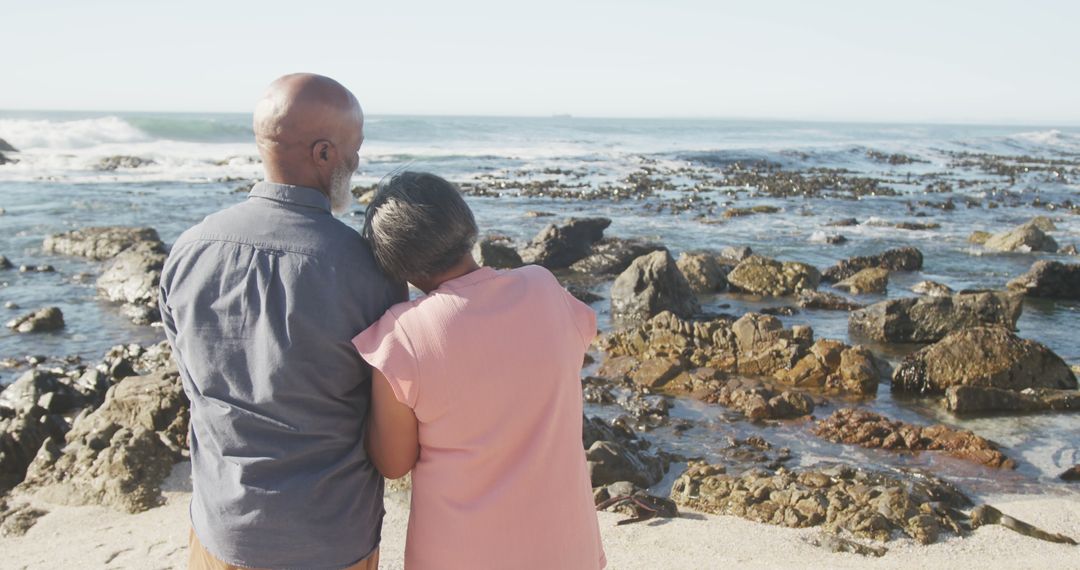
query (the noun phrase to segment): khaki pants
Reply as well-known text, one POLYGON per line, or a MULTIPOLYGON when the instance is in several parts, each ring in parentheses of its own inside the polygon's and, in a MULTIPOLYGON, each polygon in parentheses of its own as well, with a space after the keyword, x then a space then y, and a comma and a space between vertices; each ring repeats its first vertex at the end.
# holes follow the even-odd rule
MULTIPOLYGON (((247 570, 246 567, 240 567, 226 563, 217 559, 204 548, 192 529, 189 534, 189 557, 188 570, 247 570)), ((349 567, 344 570, 378 570, 379 550, 377 549, 369 557, 349 567)))

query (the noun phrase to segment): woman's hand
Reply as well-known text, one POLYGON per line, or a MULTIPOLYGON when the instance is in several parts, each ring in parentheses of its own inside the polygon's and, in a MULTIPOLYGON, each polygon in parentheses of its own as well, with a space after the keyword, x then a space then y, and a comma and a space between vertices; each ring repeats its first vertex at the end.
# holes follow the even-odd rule
POLYGON ((410 472, 417 462, 419 454, 418 433, 418 422, 412 409, 398 401, 388 381, 381 371, 374 369, 372 380, 372 403, 369 415, 366 438, 366 447, 370 458, 381 474, 386 478, 397 479, 410 472))

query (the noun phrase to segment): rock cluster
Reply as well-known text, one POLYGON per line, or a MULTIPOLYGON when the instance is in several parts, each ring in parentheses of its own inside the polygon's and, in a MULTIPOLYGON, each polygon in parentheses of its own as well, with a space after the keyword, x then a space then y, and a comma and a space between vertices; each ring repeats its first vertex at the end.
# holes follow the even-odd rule
POLYGON ((98 409, 77 419, 62 442, 51 438, 46 441, 29 467, 20 489, 62 504, 100 504, 131 512, 140 512, 161 503, 160 486, 186 446, 187 424, 187 403, 177 374, 172 372, 125 378, 109 389, 104 402, 98 409))
POLYGON ((625 379, 645 388, 689 392, 698 392, 708 387, 718 388, 722 383, 714 375, 709 381, 680 376, 700 368, 747 375, 772 377, 782 383, 829 392, 865 395, 876 393, 878 382, 888 368, 862 347, 851 347, 837 341, 821 340, 815 344, 811 328, 798 326, 786 329, 776 317, 750 313, 733 322, 723 318, 702 321, 684 320, 666 311, 638 326, 608 335, 602 341, 602 349, 613 359, 601 368, 600 374, 616 379, 625 379))
POLYGON ((81 256, 97 260, 109 260, 97 283, 99 294, 105 299, 122 304, 124 313, 136 324, 149 324, 161 319, 158 311, 159 283, 162 267, 166 258, 165 248, 156 231, 151 228, 102 227, 82 229, 50 236, 45 239, 43 247, 45 251, 67 255, 81 256))
MULTIPOLYGON (((110 386, 127 377, 147 373, 176 374, 167 342, 146 348, 136 345, 122 346, 111 349, 100 364, 90 369, 80 364, 68 370, 38 366, 27 371, 0 393, 0 493, 23 481, 29 467, 46 441, 63 442, 71 426, 68 419, 77 415, 75 423, 81 423, 89 412, 102 403, 110 386)), ((155 395, 141 399, 123 398, 131 415, 152 415, 166 401, 155 395)))
POLYGON ((764 523, 796 528, 821 527, 828 532, 848 532, 858 537, 888 542, 899 533, 924 544, 934 543, 945 534, 962 534, 963 517, 955 510, 971 503, 964 495, 947 483, 927 474, 914 476, 859 469, 844 465, 788 470, 783 468, 772 470, 760 468, 734 474, 729 465, 692 462, 674 484, 670 497, 679 505, 713 514, 732 515, 764 523))
POLYGON ((888 250, 878 255, 852 257, 842 261, 824 271, 821 279, 826 282, 838 282, 854 275, 861 270, 874 267, 894 271, 913 271, 920 270, 923 265, 923 254, 915 247, 902 247, 888 250))
POLYGON ((950 296, 900 298, 883 301, 853 312, 849 315, 849 328, 853 333, 880 342, 932 342, 942 339, 949 333, 970 327, 991 324, 1014 328, 1022 310, 1022 296, 1006 292, 985 291, 960 293, 950 296))
POLYGON ((895 451, 940 451, 958 458, 995 468, 1015 469, 1017 463, 1004 455, 995 444, 967 430, 958 430, 944 425, 920 426, 899 421, 865 410, 850 408, 841 408, 825 419, 817 422, 814 430, 815 434, 828 440, 848 444, 854 444, 869 448, 878 448, 895 451))

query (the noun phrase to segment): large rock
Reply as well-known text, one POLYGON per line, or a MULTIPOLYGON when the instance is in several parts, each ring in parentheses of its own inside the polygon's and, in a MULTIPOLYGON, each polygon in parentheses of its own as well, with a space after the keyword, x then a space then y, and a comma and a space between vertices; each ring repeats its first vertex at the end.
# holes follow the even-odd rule
POLYGON ((1003 454, 995 444, 967 430, 958 430, 944 425, 920 426, 899 421, 865 410, 842 407, 827 418, 816 423, 813 433, 830 441, 896 451, 940 451, 958 458, 995 468, 1015 469, 1017 463, 1003 454))
POLYGON ((0 270, 12 269, 14 266, 8 258, 4 255, 0 255, 0 270))
POLYGON ((483 238, 476 243, 472 251, 472 255, 478 264, 498 269, 513 269, 522 266, 523 262, 517 251, 503 240, 491 238, 483 238))
POLYGON ((1077 378, 1061 358, 1039 343, 1021 338, 1003 327, 979 326, 953 332, 940 341, 907 356, 896 370, 892 380, 892 391, 925 394, 941 394, 948 388, 955 386, 981 387, 1020 391, 1030 388, 1073 389, 1077 387, 1077 378))
POLYGON ((766 296, 776 296, 791 295, 807 289, 816 289, 820 281, 821 277, 817 269, 806 264, 795 262, 782 262, 759 256, 751 256, 738 264, 726 277, 732 289, 751 294, 766 296))
POLYGON ((726 276, 730 271, 734 264, 720 256, 705 252, 683 252, 677 260, 677 266, 686 278, 694 292, 700 294, 705 294, 723 291, 727 286, 726 276))
POLYGON ((1029 222, 1007 231, 991 235, 982 245, 986 249, 1005 252, 1029 252, 1036 251, 1055 252, 1059 249, 1056 241, 1044 232, 1039 226, 1048 227, 1033 220, 1029 222))
POLYGON ((606 238, 593 245, 592 252, 586 257, 575 262, 570 266, 572 270, 594 276, 618 275, 627 269, 634 260, 649 253, 667 250, 664 246, 656 243, 635 239, 606 238))
POLYGON ((578 218, 569 220, 562 226, 552 224, 543 229, 520 253, 524 263, 539 265, 551 269, 567 268, 575 262, 588 256, 594 244, 602 239, 604 230, 611 224, 611 220, 606 218, 578 218))
POLYGON ((990 291, 986 292, 971 292, 942 297, 916 297, 886 300, 853 312, 849 315, 849 328, 854 333, 881 342, 933 342, 941 339, 951 332, 969 327, 989 324, 998 325, 1013 329, 1022 311, 1022 297, 1016 294, 990 291))
POLYGON ((855 274, 839 282, 835 286, 836 288, 852 294, 878 293, 885 293, 888 285, 889 271, 886 269, 878 267, 872 267, 861 270, 855 274))
POLYGON ((168 475, 186 442, 188 415, 188 406, 177 375, 169 373, 125 378, 110 389, 103 404, 95 411, 76 420, 63 444, 53 439, 47 441, 30 466, 20 489, 62 504, 101 504, 129 512, 140 512, 161 503, 160 485, 168 475))
POLYGON ((1047 260, 1041 260, 1034 263, 1027 273, 1009 282, 1008 289, 1022 292, 1028 296, 1076 300, 1080 298, 1080 264, 1069 264, 1047 260))
POLYGON ((7 152, 20 152, 16 148, 9 143, 3 139, 0 139, 0 151, 7 152))
POLYGON ((125 250, 111 260, 97 281, 97 287, 100 295, 107 300, 125 304, 125 313, 137 324, 147 324, 160 320, 158 309, 159 287, 161 272, 166 256, 160 242, 140 242, 125 250))
POLYGON ((114 257, 124 250, 138 242, 160 242, 159 236, 153 228, 119 227, 92 227, 48 236, 44 241, 43 248, 45 252, 102 260, 114 257))
POLYGON ((877 267, 893 271, 915 271, 921 269, 923 264, 923 255, 916 247, 903 247, 888 250, 878 255, 851 257, 825 270, 822 276, 823 281, 830 282, 836 282, 845 279, 866 268, 877 267))
POLYGON ((616 316, 626 318, 649 318, 667 310, 682 317, 687 317, 699 311, 699 305, 691 287, 680 271, 667 250, 654 252, 638 258, 615 280, 611 292, 612 311, 616 316))
POLYGON ((23 315, 12 320, 6 323, 6 326, 19 333, 47 332, 62 329, 65 325, 62 311, 57 307, 47 307, 34 312, 23 315))

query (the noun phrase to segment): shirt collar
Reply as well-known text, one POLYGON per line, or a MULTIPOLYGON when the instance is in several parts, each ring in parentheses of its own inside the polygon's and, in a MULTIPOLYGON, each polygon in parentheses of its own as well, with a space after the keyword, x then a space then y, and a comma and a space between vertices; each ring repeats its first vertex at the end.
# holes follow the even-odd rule
POLYGON ((284 203, 324 210, 327 214, 331 212, 331 204, 329 198, 320 191, 312 188, 263 181, 255 184, 250 192, 249 197, 262 198, 284 203))
POLYGON ((467 274, 445 282, 439 286, 437 290, 441 289, 458 290, 490 279, 499 275, 499 270, 484 266, 467 274))

